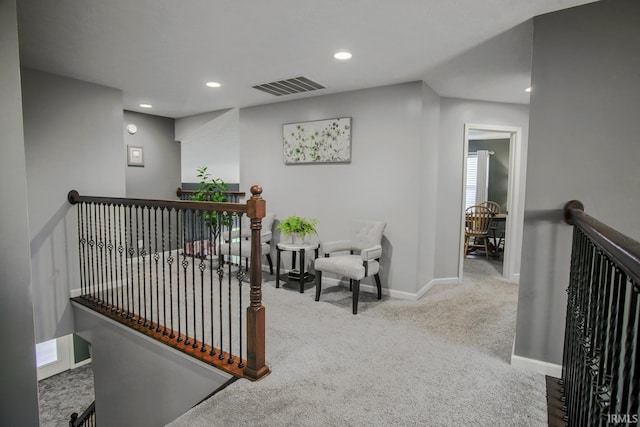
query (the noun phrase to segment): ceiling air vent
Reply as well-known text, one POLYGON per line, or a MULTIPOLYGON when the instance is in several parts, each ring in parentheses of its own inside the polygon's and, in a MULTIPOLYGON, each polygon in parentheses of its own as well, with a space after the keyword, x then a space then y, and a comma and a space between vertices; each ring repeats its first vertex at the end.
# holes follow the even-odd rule
POLYGON ((263 91, 276 96, 287 95, 312 91, 325 88, 325 87, 305 77, 297 77, 294 78, 267 83, 253 86, 253 88, 263 91))

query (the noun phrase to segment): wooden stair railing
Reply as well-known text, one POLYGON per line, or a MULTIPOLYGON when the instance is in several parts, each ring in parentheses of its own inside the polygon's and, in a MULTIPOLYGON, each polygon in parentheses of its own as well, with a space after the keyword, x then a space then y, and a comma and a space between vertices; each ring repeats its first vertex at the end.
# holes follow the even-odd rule
MULTIPOLYGON (((246 196, 246 192, 234 191, 225 191, 221 193, 224 194, 229 202, 238 203, 246 196)), ((180 200, 192 200, 193 196, 198 192, 194 190, 187 190, 180 188, 176 188, 176 194, 180 200)))
POLYGON ((176 349, 238 377, 257 380, 271 372, 265 362, 265 309, 262 303, 262 270, 260 234, 267 203, 261 198, 262 188, 256 185, 251 188, 252 197, 245 203, 221 203, 178 200, 153 200, 82 196, 74 189, 67 194, 69 202, 78 206, 78 249, 81 295, 72 300, 176 349), (241 258, 238 263, 224 262, 225 256, 230 257, 231 229, 242 226, 241 218, 245 215, 250 218, 251 250, 248 291, 243 285, 247 280, 241 258), (248 297, 249 305, 245 307, 242 300, 248 297))
POLYGON ((70 416, 69 427, 96 427, 96 421, 95 400, 85 409, 81 415, 79 415, 75 412, 70 416))
POLYGON ((634 425, 639 422, 640 380, 640 352, 639 337, 640 309, 639 304, 640 282, 640 243, 624 235, 584 213, 583 203, 573 200, 565 205, 565 220, 574 226, 564 345, 562 378, 560 382, 562 409, 565 413, 564 421, 573 426, 634 425))

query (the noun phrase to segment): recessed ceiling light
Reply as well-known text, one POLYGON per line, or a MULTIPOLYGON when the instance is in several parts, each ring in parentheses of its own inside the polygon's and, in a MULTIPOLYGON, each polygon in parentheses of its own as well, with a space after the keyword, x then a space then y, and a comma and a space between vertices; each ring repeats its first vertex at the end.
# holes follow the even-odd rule
POLYGON ((525 90, 525 92, 529 92, 528 93, 532 91, 532 88, 531 87, 527 87, 525 90))
POLYGON ((221 84, 217 82, 207 82, 205 85, 208 87, 213 88, 217 88, 221 86, 221 84))
POLYGON ((152 108, 152 105, 151 104, 147 104, 143 103, 138 105, 142 108, 146 108, 148 109, 152 108))
POLYGON ((334 54, 334 58, 336 59, 343 60, 347 60, 351 58, 352 56, 352 54, 350 52, 346 51, 339 51, 334 54))

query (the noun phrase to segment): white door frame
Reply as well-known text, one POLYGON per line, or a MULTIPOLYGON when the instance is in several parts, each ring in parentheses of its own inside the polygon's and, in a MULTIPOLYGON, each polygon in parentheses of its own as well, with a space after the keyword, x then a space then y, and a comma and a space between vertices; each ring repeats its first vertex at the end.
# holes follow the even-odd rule
POLYGON ((459 265, 459 279, 463 279, 464 249, 465 211, 466 170, 467 164, 469 133, 473 130, 504 133, 510 134, 508 187, 507 194, 507 217, 505 227, 505 245, 503 265, 503 277, 514 282, 519 276, 518 261, 521 255, 521 237, 523 225, 523 214, 521 205, 524 195, 520 193, 519 188, 524 179, 525 168, 521 166, 522 150, 522 129, 519 127, 465 123, 463 147, 463 194, 460 213, 460 225, 461 235, 459 265))

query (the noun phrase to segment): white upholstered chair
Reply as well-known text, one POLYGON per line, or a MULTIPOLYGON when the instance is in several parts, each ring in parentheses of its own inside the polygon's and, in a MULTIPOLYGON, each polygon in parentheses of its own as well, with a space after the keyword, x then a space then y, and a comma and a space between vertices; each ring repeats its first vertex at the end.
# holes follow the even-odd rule
MULTIPOLYGON (((230 236, 232 240, 229 251, 232 256, 239 256, 246 259, 246 265, 248 268, 248 261, 251 255, 251 246, 250 241, 251 237, 250 218, 244 214, 241 220, 241 228, 232 231, 230 236), (235 240, 242 239, 242 245, 235 240)), ((262 220, 261 239, 261 247, 262 255, 266 257, 270 270, 270 274, 273 274, 273 263, 271 257, 271 246, 270 242, 272 238, 272 229, 275 218, 275 213, 267 213, 262 220)), ((226 239, 229 237, 225 235, 224 238, 226 239)))
POLYGON ((352 292, 352 308, 353 314, 357 314, 360 282, 363 278, 374 276, 377 287, 377 298, 381 300, 381 283, 379 275, 379 260, 382 254, 381 242, 386 223, 379 221, 353 220, 349 222, 349 239, 331 242, 321 243, 321 247, 324 257, 317 258, 314 263, 316 286, 316 301, 320 300, 322 277, 323 272, 336 274, 340 276, 349 278, 352 292))

